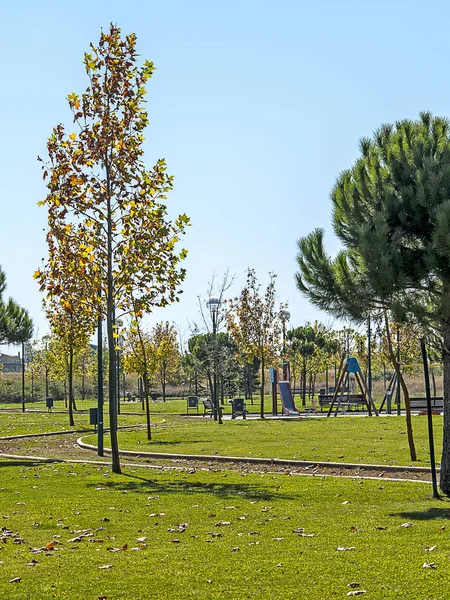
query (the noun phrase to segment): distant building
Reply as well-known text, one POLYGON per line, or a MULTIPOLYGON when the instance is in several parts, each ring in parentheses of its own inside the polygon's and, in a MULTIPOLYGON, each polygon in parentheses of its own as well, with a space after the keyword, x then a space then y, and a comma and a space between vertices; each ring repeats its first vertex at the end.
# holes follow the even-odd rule
POLYGON ((1 353, 0 354, 0 363, 2 366, 2 372, 5 373, 18 372, 22 372, 22 361, 19 352, 17 355, 13 356, 1 353))

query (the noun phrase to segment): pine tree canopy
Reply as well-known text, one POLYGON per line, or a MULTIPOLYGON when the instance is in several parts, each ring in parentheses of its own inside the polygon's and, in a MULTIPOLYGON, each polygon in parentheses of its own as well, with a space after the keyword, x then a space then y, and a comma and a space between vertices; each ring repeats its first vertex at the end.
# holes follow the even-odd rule
POLYGON ((0 343, 7 343, 15 344, 27 341, 31 338, 33 330, 33 323, 26 310, 22 308, 11 298, 7 301, 3 301, 3 294, 6 288, 6 278, 5 273, 0 269, 0 343))
POLYGON ((390 308, 399 319, 413 316, 439 326, 450 318, 450 133, 449 120, 422 112, 418 121, 405 120, 380 127, 371 138, 365 138, 360 141, 360 156, 352 167, 340 174, 331 193, 333 228, 344 247, 334 259, 326 254, 323 241, 324 231, 318 229, 298 241, 299 252, 297 257, 299 271, 296 275, 297 286, 315 305, 337 316, 362 320, 370 312, 378 308, 390 308))

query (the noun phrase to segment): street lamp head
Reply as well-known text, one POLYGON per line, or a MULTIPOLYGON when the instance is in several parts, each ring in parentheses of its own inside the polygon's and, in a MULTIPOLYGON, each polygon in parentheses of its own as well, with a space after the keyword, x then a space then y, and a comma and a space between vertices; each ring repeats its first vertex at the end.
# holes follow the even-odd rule
POLYGON ((220 299, 218 297, 212 296, 207 300, 206 305, 212 313, 213 313, 217 312, 221 305, 220 299))
POLYGON ((289 311, 286 309, 282 309, 279 314, 279 317, 284 321, 289 321, 290 317, 291 316, 289 311))

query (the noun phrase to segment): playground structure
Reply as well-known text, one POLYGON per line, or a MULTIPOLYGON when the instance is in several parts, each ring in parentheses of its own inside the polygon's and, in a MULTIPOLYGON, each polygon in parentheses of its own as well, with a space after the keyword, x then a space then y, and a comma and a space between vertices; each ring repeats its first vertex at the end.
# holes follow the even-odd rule
POLYGON ((369 416, 373 415, 378 416, 378 414, 369 389, 366 382, 357 359, 354 357, 347 358, 337 383, 329 409, 327 415, 328 418, 331 414, 336 401, 339 396, 335 411, 335 415, 336 417, 342 402, 345 402, 344 395, 344 382, 347 382, 347 388, 348 390, 349 375, 354 373, 355 379, 359 386, 362 394, 363 400, 368 410, 369 416))
POLYGON ((294 399, 289 381, 280 381, 278 385, 279 385, 279 389, 281 398, 283 415, 291 416, 292 415, 297 415, 301 412, 295 405, 294 399))

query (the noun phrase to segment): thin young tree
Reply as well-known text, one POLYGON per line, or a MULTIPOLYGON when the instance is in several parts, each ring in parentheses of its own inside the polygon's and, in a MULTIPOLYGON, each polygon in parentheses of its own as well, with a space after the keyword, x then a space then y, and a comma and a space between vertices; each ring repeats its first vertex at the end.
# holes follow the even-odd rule
MULTIPOLYGON (((177 251, 176 246, 189 221, 184 213, 171 222, 167 217, 166 196, 173 186, 172 177, 167 174, 165 160, 160 160, 149 170, 143 162, 143 132, 149 121, 144 105, 147 82, 154 72, 154 64, 146 59, 140 67, 136 47, 136 35, 130 34, 122 37, 120 29, 111 24, 107 32, 102 32, 97 46, 92 44, 83 61, 89 81, 87 89, 80 96, 72 92, 67 99, 72 111, 75 131, 68 133, 62 124, 55 127, 47 145, 49 159, 43 162, 43 173, 49 192, 43 203, 48 209, 49 230, 47 236, 49 247, 55 244, 54 239, 75 222, 84 227, 83 236, 75 255, 91 264, 92 276, 98 284, 97 294, 85 298, 85 309, 102 314, 106 321, 109 361, 109 399, 110 433, 113 472, 120 473, 120 465, 117 432, 115 318, 127 313, 139 317, 156 306, 164 306, 178 298, 179 286, 186 275, 179 262, 187 255, 185 250, 177 251)), ((45 270, 49 279, 59 280, 59 273, 50 254, 45 270)), ((42 283, 43 279, 39 271, 36 276, 42 283)))
POLYGON ((254 269, 248 268, 246 285, 239 296, 229 301, 229 310, 227 314, 227 328, 240 354, 246 356, 248 363, 257 357, 261 362, 260 411, 260 416, 264 419, 265 369, 271 362, 275 362, 279 356, 281 336, 281 322, 278 317, 284 305, 276 306, 275 274, 269 274, 269 282, 263 295, 260 291, 260 285, 257 280, 254 269))
POLYGON ((155 349, 158 368, 158 378, 161 385, 163 401, 166 402, 166 389, 168 380, 175 378, 179 371, 180 361, 181 357, 178 344, 178 332, 175 325, 166 321, 157 323, 152 330, 151 334, 153 345, 155 349))

